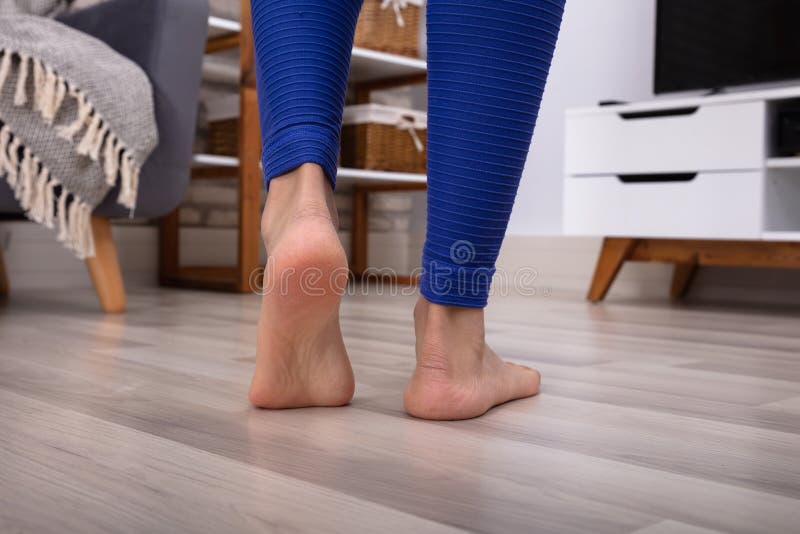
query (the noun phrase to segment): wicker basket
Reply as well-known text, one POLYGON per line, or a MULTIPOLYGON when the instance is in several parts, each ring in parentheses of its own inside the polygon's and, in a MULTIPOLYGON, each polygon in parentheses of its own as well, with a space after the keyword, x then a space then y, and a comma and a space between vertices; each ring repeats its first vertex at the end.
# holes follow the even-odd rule
POLYGON ((380 0, 365 0, 357 24, 355 34, 355 46, 407 56, 419 57, 419 32, 422 4, 422 0, 391 0, 387 3, 380 0))
POLYGON ((207 143, 208 143, 207 149, 210 154, 229 156, 237 156, 239 145, 239 123, 238 118, 233 118, 209 122, 208 135, 207 143))
POLYGON ((343 167, 385 171, 420 173, 426 173, 426 149, 427 115, 423 112, 400 108, 373 104, 346 106, 343 119, 341 161, 343 167))

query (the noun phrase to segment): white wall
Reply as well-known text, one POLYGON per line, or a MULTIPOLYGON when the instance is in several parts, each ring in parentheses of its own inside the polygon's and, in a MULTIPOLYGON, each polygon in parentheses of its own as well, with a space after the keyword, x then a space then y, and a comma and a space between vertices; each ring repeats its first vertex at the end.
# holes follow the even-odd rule
POLYGON ((592 105, 601 100, 641 100, 653 97, 652 88, 655 21, 655 0, 567 0, 564 18, 534 137, 533 146, 527 162, 508 233, 512 235, 561 234, 562 226, 563 124, 564 110, 570 107, 592 105))

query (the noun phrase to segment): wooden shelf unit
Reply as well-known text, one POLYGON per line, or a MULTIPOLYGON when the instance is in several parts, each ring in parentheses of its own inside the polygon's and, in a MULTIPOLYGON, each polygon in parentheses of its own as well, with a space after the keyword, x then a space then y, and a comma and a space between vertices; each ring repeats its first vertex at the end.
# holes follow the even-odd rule
MULTIPOLYGON (((179 220, 179 208, 162 219, 160 225, 160 245, 159 278, 162 285, 242 292, 250 292, 250 277, 260 266, 260 222, 262 182, 259 161, 261 149, 254 64, 254 53, 249 4, 249 0, 241 0, 241 23, 213 17, 209 18, 209 26, 221 34, 211 35, 205 48, 208 54, 239 47, 240 53, 240 84, 239 158, 235 167, 238 178, 238 226, 237 265, 230 267, 184 267, 180 265, 179 254, 180 225, 179 220)), ((231 173, 231 164, 221 165, 212 163, 192 170, 192 179, 214 177, 212 167, 222 168, 228 177, 231 173)))
MULTIPOLYGON (((261 246, 260 230, 262 175, 259 165, 261 149, 254 64, 254 55, 249 0, 241 0, 241 22, 209 16, 210 33, 205 52, 210 54, 235 48, 240 48, 240 86, 239 157, 233 157, 204 154, 194 154, 192 179, 213 179, 238 176, 238 221, 237 265, 228 267, 181 266, 179 258, 180 225, 178 209, 164 217, 160 224, 160 255, 159 276, 161 285, 238 292, 251 292, 252 276, 260 271, 260 256, 261 246)), ((354 202, 351 247, 351 269, 356 280, 369 279, 367 262, 368 242, 368 195, 375 192, 426 190, 426 178, 424 174, 400 173, 340 168, 338 175, 338 184, 351 187, 354 202)), ((368 102, 371 91, 421 83, 427 81, 427 66, 424 60, 355 47, 351 59, 350 83, 359 104, 368 102)), ((414 283, 416 279, 410 276, 396 276, 392 280, 399 283, 414 283)))

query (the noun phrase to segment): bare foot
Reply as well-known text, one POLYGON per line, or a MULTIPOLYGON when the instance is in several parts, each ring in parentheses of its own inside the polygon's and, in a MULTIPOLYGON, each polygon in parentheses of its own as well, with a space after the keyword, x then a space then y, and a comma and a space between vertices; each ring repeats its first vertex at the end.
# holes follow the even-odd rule
POLYGON ((284 176, 272 180, 262 220, 262 233, 268 253, 268 260, 264 276, 264 294, 258 328, 257 362, 249 393, 250 402, 258 408, 286 408, 316 406, 341 406, 351 401, 354 391, 354 376, 343 341, 339 323, 339 304, 347 279, 346 257, 337 235, 337 218, 331 188, 321 168, 313 164, 306 164, 284 176))
POLYGON ((417 338, 417 366, 405 391, 404 404, 406 410, 410 415, 424 419, 445 420, 467 419, 482 415, 494 406, 516 399, 535 395, 539 392, 540 376, 538 372, 530 368, 503 361, 485 344, 483 309, 463 308, 431 304, 421 296, 414 310, 415 330, 417 338))

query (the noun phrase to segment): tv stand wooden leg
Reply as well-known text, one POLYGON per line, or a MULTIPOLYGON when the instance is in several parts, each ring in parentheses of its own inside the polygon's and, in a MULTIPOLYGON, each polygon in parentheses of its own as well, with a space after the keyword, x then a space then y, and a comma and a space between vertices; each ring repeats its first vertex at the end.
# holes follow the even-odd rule
POLYGON ((92 216, 91 224, 95 247, 95 256, 84 260, 88 270, 102 308, 107 313, 117 313, 124 312, 126 307, 126 298, 124 286, 116 249, 111 232, 110 219, 92 216))
POLYGON ((629 259, 636 245, 638 240, 631 238, 605 238, 600 253, 595 270, 591 286, 587 296, 587 299, 593 302, 598 302, 603 300, 625 261, 629 259))
POLYGON ((674 264, 670 293, 671 299, 679 299, 685 296, 697 270, 698 262, 695 260, 690 262, 678 262, 674 264))

